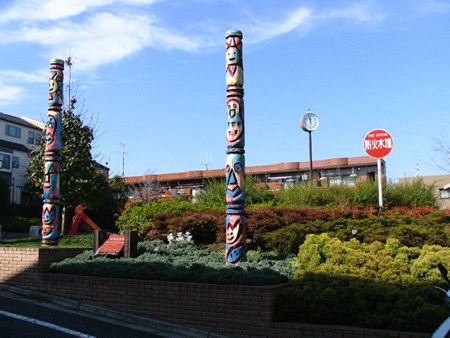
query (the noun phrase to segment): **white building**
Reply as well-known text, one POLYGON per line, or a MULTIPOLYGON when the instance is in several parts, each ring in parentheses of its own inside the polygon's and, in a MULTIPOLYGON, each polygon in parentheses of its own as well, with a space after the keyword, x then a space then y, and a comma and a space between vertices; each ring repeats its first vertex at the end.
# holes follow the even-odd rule
POLYGON ((0 112, 0 179, 10 186, 10 202, 21 204, 22 191, 27 181, 27 172, 30 162, 30 151, 38 148, 40 144, 43 135, 44 125, 43 123, 25 118, 21 118, 5 114, 0 112))

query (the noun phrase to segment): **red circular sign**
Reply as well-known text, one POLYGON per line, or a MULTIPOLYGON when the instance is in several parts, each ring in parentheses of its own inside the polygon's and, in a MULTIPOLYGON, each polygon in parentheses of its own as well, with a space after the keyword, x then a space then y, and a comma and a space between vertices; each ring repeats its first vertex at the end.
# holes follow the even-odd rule
POLYGON ((371 131, 367 133, 364 139, 363 144, 364 149, 369 156, 373 158, 381 159, 388 155, 391 151, 393 146, 393 139, 391 135, 385 130, 381 129, 377 129, 371 131))

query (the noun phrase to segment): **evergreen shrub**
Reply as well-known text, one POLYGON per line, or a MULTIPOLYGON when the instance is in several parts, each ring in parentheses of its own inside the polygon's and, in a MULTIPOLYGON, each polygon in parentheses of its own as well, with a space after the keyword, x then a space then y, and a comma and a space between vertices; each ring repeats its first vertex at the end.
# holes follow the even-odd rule
POLYGON ((194 282, 218 284, 267 285, 287 282, 293 275, 292 257, 281 259, 273 253, 248 253, 252 259, 246 262, 241 262, 238 267, 226 266, 223 253, 211 252, 199 248, 192 243, 182 241, 172 243, 168 245, 161 241, 156 240, 139 243, 138 250, 140 255, 134 259, 95 257, 91 251, 87 251, 73 258, 51 264, 50 268, 52 272, 105 277, 194 282))
POLYGON ((431 286, 442 285, 442 278, 437 267, 438 262, 450 267, 450 248, 427 244, 422 247, 404 247, 395 239, 389 239, 384 243, 376 242, 369 244, 360 242, 355 239, 343 241, 325 234, 319 235, 307 235, 305 242, 301 245, 297 258, 294 262, 295 274, 295 282, 278 294, 276 302, 276 320, 323 324, 347 325, 407 331, 432 332, 449 314, 444 305, 442 293, 431 286))
POLYGON ((269 232, 263 233, 259 240, 263 247, 273 250, 278 250, 281 254, 296 253, 299 247, 304 241, 307 234, 314 234, 327 233, 344 241, 353 238, 357 239, 361 242, 370 243, 377 241, 384 242, 389 238, 397 238, 401 245, 410 247, 421 246, 425 244, 435 244, 443 246, 450 246, 450 215, 442 212, 425 215, 421 217, 417 217, 395 213, 386 215, 382 218, 374 216, 358 219, 342 217, 330 220, 317 219, 315 220, 309 220, 303 223, 294 223, 269 232))

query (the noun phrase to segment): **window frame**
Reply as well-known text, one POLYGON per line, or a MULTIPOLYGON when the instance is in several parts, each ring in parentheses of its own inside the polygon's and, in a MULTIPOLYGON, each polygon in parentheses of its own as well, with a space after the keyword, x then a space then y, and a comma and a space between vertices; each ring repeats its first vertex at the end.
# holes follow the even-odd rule
POLYGON ((11 161, 11 168, 14 169, 18 169, 20 166, 20 158, 17 156, 12 156, 11 161))
POLYGON ((5 135, 16 138, 20 139, 21 137, 21 128, 17 126, 8 124, 6 124, 5 127, 5 135), (13 134, 12 130, 16 131, 13 134))
POLYGON ((0 161, 3 161, 3 164, 0 170, 5 171, 11 172, 12 159, 12 155, 8 153, 2 152, 0 152, 0 161), (8 167, 5 167, 5 162, 4 158, 7 157, 8 157, 8 162, 6 162, 8 165, 8 167))

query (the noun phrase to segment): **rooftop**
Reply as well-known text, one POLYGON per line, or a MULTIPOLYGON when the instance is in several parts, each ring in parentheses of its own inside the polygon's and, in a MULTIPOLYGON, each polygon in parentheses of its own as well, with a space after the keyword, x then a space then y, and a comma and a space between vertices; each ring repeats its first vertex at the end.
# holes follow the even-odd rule
MULTIPOLYGON (((148 179, 154 180, 160 182, 191 179, 207 179, 224 177, 225 169, 214 169, 210 170, 200 170, 180 172, 176 173, 156 174, 124 177, 124 184, 133 184, 142 182, 148 179)), ((245 168, 246 174, 253 175, 263 174, 306 171, 309 170, 309 161, 305 161, 303 162, 292 162, 253 166, 248 166, 245 168)), ((314 169, 342 168, 373 165, 377 166, 377 160, 367 156, 360 156, 362 157, 342 158, 337 158, 313 161, 313 165, 314 169)))
MULTIPOLYGON (((42 129, 37 125, 33 123, 28 122, 29 119, 27 117, 27 120, 11 115, 10 115, 0 112, 0 120, 2 120, 19 125, 33 129, 35 129, 41 131, 42 129)), ((36 123, 38 123, 37 120, 36 123)))

